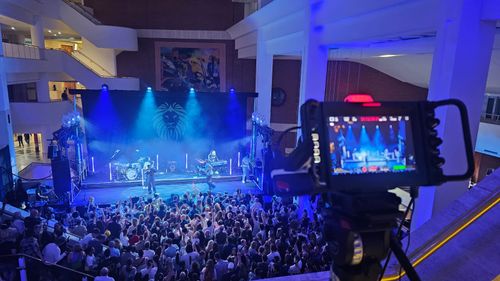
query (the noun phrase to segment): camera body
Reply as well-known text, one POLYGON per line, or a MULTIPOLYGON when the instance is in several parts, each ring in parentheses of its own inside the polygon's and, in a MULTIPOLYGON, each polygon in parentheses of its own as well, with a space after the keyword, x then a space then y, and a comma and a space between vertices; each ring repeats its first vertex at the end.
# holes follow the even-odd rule
POLYGON ((357 103, 308 101, 301 106, 302 142, 289 157, 273 162, 271 175, 274 193, 281 195, 297 195, 327 192, 361 193, 368 192, 380 192, 400 186, 415 186, 438 185, 446 181, 467 179, 472 175, 474 166, 472 145, 465 105, 458 100, 453 99, 436 102, 421 101, 417 102, 365 102, 357 103), (467 163, 467 169, 463 174, 453 175, 445 175, 442 169, 445 159, 441 157, 439 147, 442 142, 436 129, 440 121, 435 117, 435 108, 452 104, 460 110, 467 163))

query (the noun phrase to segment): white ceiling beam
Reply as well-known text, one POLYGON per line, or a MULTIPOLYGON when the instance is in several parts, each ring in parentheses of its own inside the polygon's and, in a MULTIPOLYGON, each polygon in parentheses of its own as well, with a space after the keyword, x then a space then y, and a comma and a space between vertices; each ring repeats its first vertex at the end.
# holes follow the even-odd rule
POLYGON ((298 11, 303 10, 307 3, 307 1, 301 0, 275 0, 265 6, 265 8, 260 9, 228 29, 227 30, 233 39, 240 37, 244 35, 268 24, 278 19, 283 18, 298 11))
POLYGON ((257 49, 256 45, 254 45, 252 46, 246 47, 238 50, 238 58, 241 59, 248 59, 252 58, 252 59, 256 57, 257 49))
POLYGON ((248 33, 240 37, 235 39, 235 49, 239 49, 254 45, 256 45, 257 39, 257 31, 253 31, 253 32, 248 33))
POLYGON ((365 47, 352 47, 346 46, 345 48, 331 49, 330 52, 329 57, 333 59, 360 59, 380 56, 381 55, 397 55, 420 54, 425 54, 434 53, 435 37, 425 37, 423 38, 408 40, 400 40, 391 42, 383 43, 369 44, 365 47))
POLYGON ((282 18, 278 18, 278 19, 264 26, 260 29, 263 33, 263 39, 267 41, 298 32, 303 32, 306 25, 306 14, 305 10, 301 10, 282 18))
POLYGON ((341 20, 352 17, 356 17, 364 15, 383 9, 394 7, 406 3, 419 1, 421 0, 388 0, 366 1, 356 1, 334 0, 323 0, 319 8, 317 15, 315 16, 317 23, 325 24, 341 20))
POLYGON ((438 1, 425 0, 423 1, 413 1, 403 5, 397 5, 376 11, 360 16, 347 18, 322 25, 321 21, 317 23, 321 33, 320 38, 321 44, 332 46, 344 44, 356 44, 377 41, 394 38, 401 36, 417 35, 429 32, 435 32, 438 18, 438 1))
POLYGON ((0 15, 28 24, 32 25, 34 21, 34 15, 30 12, 28 10, 24 9, 19 6, 3 1, 0 1, 0 15))
POLYGON ((292 34, 271 40, 266 41, 266 49, 268 53, 275 55, 297 55, 301 53, 304 47, 304 32, 300 31, 292 34))

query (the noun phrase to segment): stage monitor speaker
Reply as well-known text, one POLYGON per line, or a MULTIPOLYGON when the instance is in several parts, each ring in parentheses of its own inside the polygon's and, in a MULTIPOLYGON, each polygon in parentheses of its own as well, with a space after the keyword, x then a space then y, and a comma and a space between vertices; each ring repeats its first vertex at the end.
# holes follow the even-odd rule
POLYGON ((71 176, 69 160, 67 159, 55 159, 51 161, 52 173, 53 183, 55 192, 59 198, 64 198, 67 192, 70 192, 71 184, 71 176))
POLYGON ((48 151, 47 155, 48 159, 54 159, 58 158, 58 154, 59 154, 57 145, 51 144, 48 147, 48 151))
POLYGON ((0 200, 2 200, 3 202, 5 196, 8 191, 12 189, 13 185, 13 178, 12 173, 11 160, 9 146, 7 145, 1 149, 0 150, 0 200))

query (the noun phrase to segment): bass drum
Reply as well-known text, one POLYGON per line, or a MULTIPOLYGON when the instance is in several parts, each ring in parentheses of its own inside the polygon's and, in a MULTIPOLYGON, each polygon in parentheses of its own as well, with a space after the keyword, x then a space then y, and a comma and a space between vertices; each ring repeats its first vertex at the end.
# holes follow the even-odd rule
POLYGON ((126 179, 130 181, 135 180, 137 179, 139 174, 136 168, 128 167, 125 173, 126 179))

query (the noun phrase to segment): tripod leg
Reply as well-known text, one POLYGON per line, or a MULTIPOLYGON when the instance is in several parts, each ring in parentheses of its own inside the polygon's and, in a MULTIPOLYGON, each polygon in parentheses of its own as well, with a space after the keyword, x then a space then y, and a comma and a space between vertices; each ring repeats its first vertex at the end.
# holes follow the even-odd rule
POLYGON ((404 269, 408 277, 411 281, 419 281, 421 280, 417 273, 413 267, 410 261, 404 252, 399 244, 399 242, 393 237, 391 237, 390 243, 390 247, 392 251, 398 260, 400 264, 404 269))

